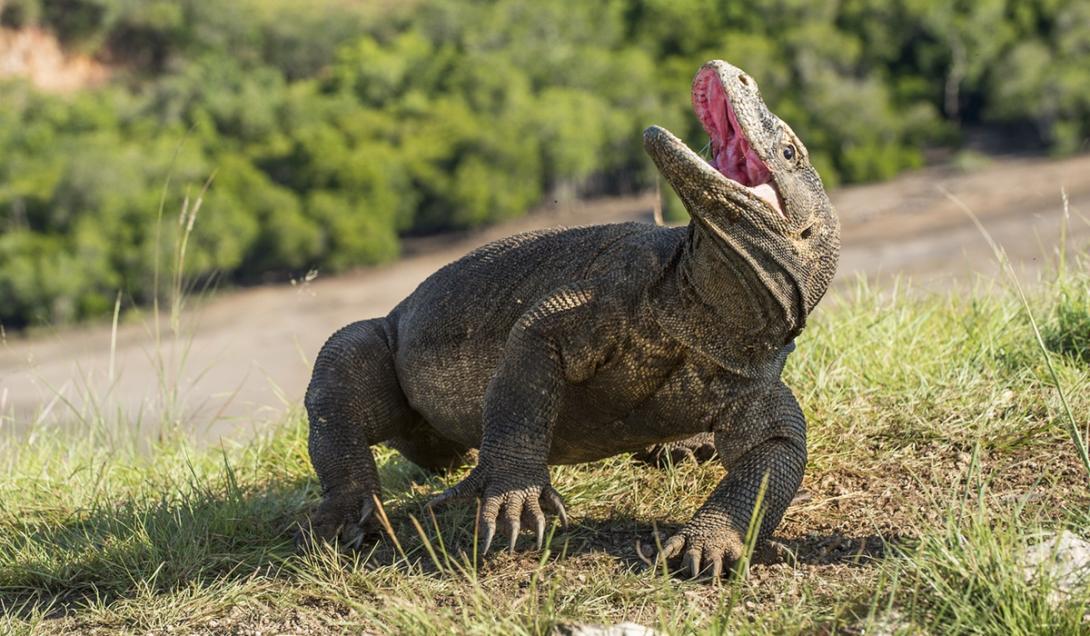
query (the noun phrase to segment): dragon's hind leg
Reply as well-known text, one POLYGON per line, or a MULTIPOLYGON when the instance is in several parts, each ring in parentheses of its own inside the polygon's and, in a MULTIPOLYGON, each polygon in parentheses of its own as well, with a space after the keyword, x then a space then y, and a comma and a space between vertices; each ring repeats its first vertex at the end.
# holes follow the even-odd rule
POLYGON ((472 450, 440 436, 426 423, 421 418, 416 424, 390 439, 386 444, 398 451, 411 462, 432 473, 444 474, 462 467, 472 462, 475 454, 472 450))
POLYGON ((359 544, 364 535, 364 528, 374 509, 374 500, 380 493, 378 474, 370 446, 390 439, 418 420, 419 416, 410 408, 397 380, 386 319, 375 319, 352 323, 333 334, 322 348, 317 358, 305 400, 309 421, 308 450, 322 489, 322 501, 299 533, 297 540, 303 546, 312 539, 327 541, 339 540, 343 545, 359 544))
POLYGON ((637 461, 659 467, 691 461, 702 463, 712 460, 716 455, 714 433, 700 433, 682 440, 652 445, 637 453, 633 456, 637 461))

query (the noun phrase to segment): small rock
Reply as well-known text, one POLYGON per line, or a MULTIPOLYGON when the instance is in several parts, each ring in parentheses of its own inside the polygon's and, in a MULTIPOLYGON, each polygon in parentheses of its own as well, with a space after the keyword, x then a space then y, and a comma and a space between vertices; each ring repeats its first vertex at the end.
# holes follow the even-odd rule
POLYGON ((559 636, 661 636, 659 631, 634 623, 625 622, 609 626, 585 624, 577 624, 557 625, 553 633, 559 636))
POLYGON ((1055 589, 1050 600, 1055 603, 1062 600, 1090 579, 1090 544, 1073 533, 1066 530, 1026 549, 1022 559, 1023 571, 1027 582, 1033 582, 1041 577, 1050 579, 1055 589))

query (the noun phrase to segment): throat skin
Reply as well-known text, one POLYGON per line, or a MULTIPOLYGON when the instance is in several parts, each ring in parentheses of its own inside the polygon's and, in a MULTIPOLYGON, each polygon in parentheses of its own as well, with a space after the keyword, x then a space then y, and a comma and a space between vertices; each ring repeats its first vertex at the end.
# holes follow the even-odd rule
POLYGON ((718 366, 738 376, 755 380, 777 375, 782 363, 782 352, 797 332, 780 301, 769 292, 766 285, 747 262, 700 223, 693 221, 684 229, 687 233, 673 258, 647 292, 647 303, 659 326, 680 343, 710 359, 718 366))

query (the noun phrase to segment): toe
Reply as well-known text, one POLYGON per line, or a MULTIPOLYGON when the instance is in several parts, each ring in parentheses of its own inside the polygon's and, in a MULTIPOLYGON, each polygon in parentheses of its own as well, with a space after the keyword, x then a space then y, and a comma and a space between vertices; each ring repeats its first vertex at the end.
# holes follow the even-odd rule
POLYGON ((482 556, 488 553, 492 543, 495 533, 495 521, 491 522, 482 522, 481 527, 482 536, 481 537, 481 548, 480 553, 482 556))
POLYGON ((714 580, 721 578, 723 571, 723 556, 716 554, 711 557, 711 578, 714 580))
POLYGON ((691 572, 690 577, 694 579, 700 574, 701 568, 701 550, 698 548, 690 548, 685 554, 682 564, 682 574, 687 570, 691 572))
POLYGON ((558 516, 561 522, 562 526, 566 527, 570 524, 563 501, 558 492, 551 486, 546 486, 541 495, 541 503, 544 508, 549 510, 558 516))
POLYGON ((429 509, 437 510, 450 504, 467 501, 479 495, 482 490, 482 479, 477 471, 473 470, 465 479, 445 490, 438 495, 432 498, 426 505, 429 509))
POLYGON ((468 489, 462 487, 464 482, 462 482, 445 490, 428 501, 426 505, 429 509, 439 510, 451 504, 467 500, 471 494, 467 492, 468 489))
POLYGON ((662 545, 659 555, 659 560, 664 561, 675 557, 680 554, 686 543, 686 539, 681 535, 674 535, 668 539, 666 543, 662 545))
POLYGON ((716 455, 716 447, 712 444, 704 444, 693 450, 694 459, 701 464, 712 460, 716 455))
POLYGON ((512 554, 516 547, 519 533, 521 529, 521 519, 523 504, 525 497, 520 495, 509 496, 505 507, 504 522, 509 531, 509 550, 512 554))
POLYGON ((458 493, 455 486, 445 490, 431 499, 426 503, 426 507, 432 510, 440 510, 448 505, 465 498, 458 493))
POLYGON ((482 541, 481 555, 486 554, 490 547, 495 534, 498 515, 503 502, 503 495, 492 495, 486 497, 482 502, 479 517, 479 523, 482 541))
POLYGON ((669 455, 670 463, 676 466, 689 462, 697 463, 697 459, 692 449, 683 446, 683 447, 674 448, 669 451, 669 455))
POLYGON ((540 505, 538 497, 527 497, 523 511, 523 520, 534 528, 536 539, 536 549, 540 550, 543 546, 546 523, 546 518, 540 505))

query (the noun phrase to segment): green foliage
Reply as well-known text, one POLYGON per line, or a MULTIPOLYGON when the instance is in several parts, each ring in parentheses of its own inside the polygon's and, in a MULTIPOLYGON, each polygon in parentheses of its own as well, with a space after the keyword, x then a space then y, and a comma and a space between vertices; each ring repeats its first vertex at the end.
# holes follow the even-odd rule
MULTIPOLYGON (((802 136, 827 184, 882 179, 922 163, 922 146, 956 142, 959 126, 996 122, 1031 126, 1055 153, 1081 150, 1090 129, 1090 11, 1085 3, 932 0, 777 0, 769 3, 645 0, 578 2, 571 0, 418 0, 414 2, 251 0, 212 3, 205 0, 7 0, 0 10, 0 22, 12 27, 41 26, 59 34, 67 47, 121 63, 110 86, 69 96, 43 96, 18 83, 0 85, 0 231, 0 322, 10 326, 74 321, 107 312, 118 288, 138 302, 153 298, 154 266, 175 229, 171 218, 159 225, 159 200, 173 212, 215 172, 188 257, 191 272, 231 283, 280 278, 312 269, 339 270, 396 257, 400 235, 479 226, 518 215, 551 193, 601 194, 653 188, 656 176, 640 145, 640 131, 651 123, 666 125, 699 149, 706 140, 688 105, 688 82, 699 63, 715 56, 735 61, 759 80, 765 100, 802 136)), ((664 211, 673 220, 686 214, 667 190, 664 211)))

